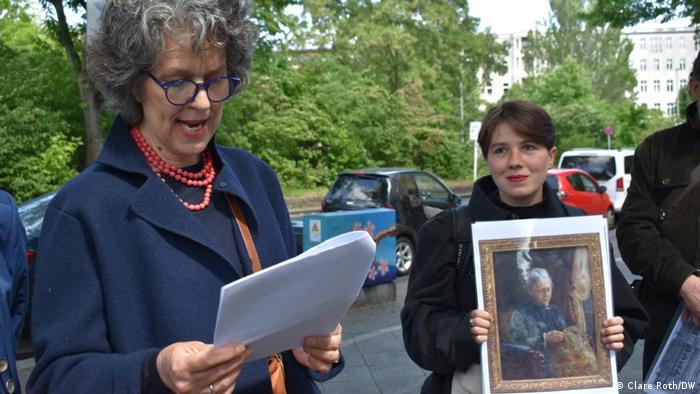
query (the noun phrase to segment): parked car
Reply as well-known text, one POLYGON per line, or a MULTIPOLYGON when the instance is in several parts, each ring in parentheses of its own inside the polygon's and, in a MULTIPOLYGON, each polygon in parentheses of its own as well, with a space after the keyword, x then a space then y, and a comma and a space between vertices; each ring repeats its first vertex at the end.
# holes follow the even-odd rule
POLYGON ((445 182, 432 173, 415 169, 399 168, 375 168, 347 171, 339 174, 324 199, 321 208, 323 212, 372 208, 390 208, 396 210, 396 240, 397 270, 400 275, 409 274, 415 253, 417 230, 424 222, 444 209, 459 206, 461 198, 447 186, 445 182))
POLYGON ((575 168, 583 170, 587 172, 603 186, 605 186, 608 194, 613 204, 615 213, 619 213, 626 196, 631 179, 631 174, 634 152, 634 148, 624 148, 612 150, 583 148, 567 151, 561 154, 559 164, 559 168, 575 168))
MULTIPOLYGON (((35 198, 18 205, 18 213, 21 221, 25 229, 27 240, 27 257, 29 277, 30 301, 33 293, 34 273, 34 263, 44 216, 48 205, 56 193, 52 192, 35 198)), ((30 302, 24 323, 24 332, 28 333, 30 328, 31 302, 30 302)))
POLYGON ((606 187, 598 184, 594 178, 583 170, 575 169, 552 169, 547 172, 547 183, 555 191, 560 200, 568 204, 581 209, 588 215, 603 215, 607 220, 609 229, 614 227, 616 217, 613 204, 606 192, 606 187))

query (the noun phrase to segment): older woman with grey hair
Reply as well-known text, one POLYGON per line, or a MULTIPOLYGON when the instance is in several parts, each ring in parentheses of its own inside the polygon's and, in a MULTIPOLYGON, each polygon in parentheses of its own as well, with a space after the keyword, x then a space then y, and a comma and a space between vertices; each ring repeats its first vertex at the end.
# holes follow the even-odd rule
POLYGON ((564 341, 563 330, 569 325, 564 314, 558 306, 550 303, 552 295, 552 279, 545 268, 532 268, 527 273, 527 288, 530 299, 512 312, 506 335, 508 341, 527 346, 540 352, 544 356, 538 365, 539 377, 553 377, 546 351, 549 346, 564 341))
POLYGON ((119 114, 114 121, 102 151, 96 162, 64 186, 52 201, 46 213, 36 267, 32 337, 36 362, 29 384, 29 392, 74 393, 135 393, 139 392, 218 393, 320 392, 314 382, 329 379, 342 369, 340 324, 331 334, 304 339, 304 346, 259 360, 248 360, 249 348, 237 343, 214 346, 212 342, 221 286, 295 255, 295 245, 289 217, 276 175, 268 165, 245 151, 215 145, 214 134, 220 123, 224 102, 240 91, 246 82, 258 31, 248 17, 249 3, 241 0, 108 0, 104 6, 100 31, 88 47, 87 67, 92 79, 119 114))

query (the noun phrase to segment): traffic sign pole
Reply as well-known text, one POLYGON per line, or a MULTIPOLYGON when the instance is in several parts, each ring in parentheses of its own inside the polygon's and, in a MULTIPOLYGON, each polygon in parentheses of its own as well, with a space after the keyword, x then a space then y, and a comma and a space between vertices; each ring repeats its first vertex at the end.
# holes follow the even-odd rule
POLYGON ((478 154, 478 150, 477 141, 479 132, 481 128, 481 122, 477 121, 472 121, 469 125, 469 136, 474 145, 473 156, 473 181, 476 182, 477 172, 478 154))

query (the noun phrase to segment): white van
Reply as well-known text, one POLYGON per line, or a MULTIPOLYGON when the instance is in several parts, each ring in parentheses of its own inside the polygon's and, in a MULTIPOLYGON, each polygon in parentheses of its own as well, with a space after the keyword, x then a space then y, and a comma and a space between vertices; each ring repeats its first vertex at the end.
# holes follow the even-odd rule
POLYGON ((599 184, 606 187, 606 191, 613 203, 615 212, 619 213, 624 202, 631 179, 631 174, 634 152, 634 148, 625 148, 609 150, 605 149, 585 148, 578 148, 561 153, 559 164, 559 168, 574 168, 581 169, 587 172, 597 180, 599 184))

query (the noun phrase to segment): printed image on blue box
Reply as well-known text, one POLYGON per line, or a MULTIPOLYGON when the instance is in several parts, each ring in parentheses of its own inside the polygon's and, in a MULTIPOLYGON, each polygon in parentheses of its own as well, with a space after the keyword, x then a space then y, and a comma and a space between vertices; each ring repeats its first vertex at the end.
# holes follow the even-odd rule
POLYGON ((396 215, 395 210, 382 208, 347 211, 339 211, 323 213, 308 214, 304 216, 303 243, 303 249, 306 250, 330 238, 349 231, 362 230, 367 231, 377 244, 375 259, 371 266, 364 284, 364 286, 390 282, 397 277, 396 262, 396 242, 395 233, 396 215))

